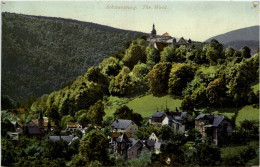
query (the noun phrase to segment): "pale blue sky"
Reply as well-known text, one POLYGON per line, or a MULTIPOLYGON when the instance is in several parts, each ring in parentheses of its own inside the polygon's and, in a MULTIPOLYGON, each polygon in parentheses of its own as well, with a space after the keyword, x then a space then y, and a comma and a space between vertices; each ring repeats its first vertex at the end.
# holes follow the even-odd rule
POLYGON ((50 1, 36 1, 22 2, 8 1, 2 7, 2 11, 34 15, 49 16, 69 18, 106 25, 118 28, 145 32, 150 33, 154 22, 158 34, 162 34, 167 31, 171 36, 188 38, 199 41, 203 41, 213 36, 233 30, 255 25, 259 25, 259 6, 255 8, 251 2, 204 2, 200 1, 186 2, 160 2, 156 1, 152 2, 115 2, 95 1, 89 2, 75 1, 77 2, 67 1, 60 2, 50 1), (129 9, 106 9, 107 5, 135 7, 135 10, 129 9), (167 6, 167 9, 154 9, 154 5, 167 6), (151 9, 143 9, 143 5, 147 5, 151 6, 151 9))

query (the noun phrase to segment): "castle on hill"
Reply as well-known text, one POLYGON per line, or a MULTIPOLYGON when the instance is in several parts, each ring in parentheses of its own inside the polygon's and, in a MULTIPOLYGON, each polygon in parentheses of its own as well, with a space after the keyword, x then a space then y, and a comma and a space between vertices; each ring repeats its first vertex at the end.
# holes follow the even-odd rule
POLYGON ((185 45, 187 49, 191 49, 192 45, 192 41, 190 40, 191 39, 187 40, 182 37, 181 38, 171 37, 167 32, 160 36, 157 36, 155 28, 155 26, 153 23, 153 29, 152 29, 150 38, 147 39, 147 43, 150 45, 154 46, 157 49, 161 51, 163 50, 163 48, 168 46, 171 45, 178 47, 178 46, 185 45))

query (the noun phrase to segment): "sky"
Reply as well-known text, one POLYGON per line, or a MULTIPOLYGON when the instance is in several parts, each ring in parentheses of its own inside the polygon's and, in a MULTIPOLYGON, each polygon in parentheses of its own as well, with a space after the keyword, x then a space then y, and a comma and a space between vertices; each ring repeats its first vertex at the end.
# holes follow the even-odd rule
POLYGON ((84 21, 91 22, 123 29, 138 31, 149 33, 151 33, 153 22, 158 35, 168 32, 171 36, 189 38, 195 41, 204 41, 210 37, 228 32, 236 29, 258 25, 259 25, 259 13, 260 15, 259 5, 255 8, 252 2, 239 1, 220 1, 216 2, 204 1, 173 1, 132 1, 130 2, 108 1, 30 1, 7 1, 2 7, 2 12, 7 12, 46 16, 68 18, 84 21))

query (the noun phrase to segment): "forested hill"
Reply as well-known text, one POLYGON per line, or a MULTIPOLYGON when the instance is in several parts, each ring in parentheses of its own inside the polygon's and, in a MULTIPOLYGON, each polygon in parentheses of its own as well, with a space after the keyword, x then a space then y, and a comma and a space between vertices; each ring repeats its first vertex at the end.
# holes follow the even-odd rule
POLYGON ((222 34, 212 37, 206 40, 205 42, 209 42, 213 39, 215 39, 217 40, 224 45, 225 49, 226 48, 230 46, 238 50, 245 46, 247 46, 251 49, 251 53, 253 54, 257 53, 259 46, 259 26, 250 26, 252 27, 248 27, 235 30, 222 34))
POLYGON ((116 51, 123 49, 127 40, 136 39, 136 37, 144 33, 118 29, 106 26, 69 19, 44 17, 40 16, 32 16, 10 13, 2 13, 2 88, 2 95, 7 95, 17 101, 22 101, 31 96, 40 96, 58 89, 63 85, 74 80, 78 76, 84 73, 91 66, 99 64, 103 59, 114 55, 116 51))

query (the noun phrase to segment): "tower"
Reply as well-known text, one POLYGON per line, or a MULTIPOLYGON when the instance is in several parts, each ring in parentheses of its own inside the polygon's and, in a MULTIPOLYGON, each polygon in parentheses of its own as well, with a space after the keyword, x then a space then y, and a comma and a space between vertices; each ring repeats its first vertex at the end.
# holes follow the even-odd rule
POLYGON ((39 128, 43 128, 44 124, 44 122, 42 110, 40 110, 38 121, 38 124, 39 128))
POLYGON ((156 33, 155 26, 153 23, 153 28, 151 32, 151 37, 156 37, 156 33))

